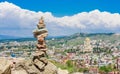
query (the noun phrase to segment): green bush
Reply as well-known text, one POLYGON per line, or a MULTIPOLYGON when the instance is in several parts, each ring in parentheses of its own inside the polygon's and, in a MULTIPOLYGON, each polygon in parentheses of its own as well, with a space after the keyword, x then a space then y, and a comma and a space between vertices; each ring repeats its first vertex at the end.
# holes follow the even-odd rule
POLYGON ((106 72, 107 73, 113 70, 111 66, 103 66, 99 68, 99 71, 106 72))

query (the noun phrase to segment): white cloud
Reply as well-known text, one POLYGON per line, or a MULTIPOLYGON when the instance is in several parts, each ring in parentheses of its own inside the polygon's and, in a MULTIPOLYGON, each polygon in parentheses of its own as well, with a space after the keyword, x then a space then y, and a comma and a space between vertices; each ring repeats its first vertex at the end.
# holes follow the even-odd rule
POLYGON ((84 12, 76 14, 72 16, 68 16, 58 17, 53 16, 52 13, 48 12, 42 13, 44 12, 39 11, 39 12, 32 11, 25 9, 20 8, 20 7, 15 5, 11 3, 5 2, 1 2, 0 5, 0 34, 6 34, 18 36, 31 36, 32 34, 32 30, 35 28, 39 18, 42 16, 46 17, 45 18, 45 21, 50 35, 66 35, 71 34, 82 31, 83 32, 115 32, 120 33, 120 29, 119 31, 120 25, 120 14, 118 13, 103 12, 98 11, 100 10, 95 10, 88 12, 84 12))

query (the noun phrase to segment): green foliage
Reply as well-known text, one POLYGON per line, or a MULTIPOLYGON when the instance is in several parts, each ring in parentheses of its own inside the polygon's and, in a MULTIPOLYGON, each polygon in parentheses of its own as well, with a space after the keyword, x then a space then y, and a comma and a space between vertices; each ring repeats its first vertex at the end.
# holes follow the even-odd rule
POLYGON ((70 60, 69 59, 66 63, 67 66, 70 67, 74 67, 73 62, 70 60))
POLYGON ((103 66, 99 68, 99 71, 106 72, 107 73, 114 70, 113 69, 112 67, 108 65, 109 66, 103 66))
POLYGON ((69 60, 65 63, 67 64, 62 64, 58 62, 52 61, 51 62, 57 66, 59 68, 68 70, 70 73, 79 71, 76 69, 75 65, 72 64, 74 63, 70 60, 69 60))
POLYGON ((84 72, 90 70, 87 68, 80 68, 79 67, 78 72, 84 72))
POLYGON ((69 60, 65 63, 67 64, 61 64, 63 63, 56 62, 52 60, 50 61, 57 66, 59 68, 64 69, 69 71, 69 73, 78 72, 86 72, 90 70, 87 68, 78 68, 74 65, 72 60, 69 60))

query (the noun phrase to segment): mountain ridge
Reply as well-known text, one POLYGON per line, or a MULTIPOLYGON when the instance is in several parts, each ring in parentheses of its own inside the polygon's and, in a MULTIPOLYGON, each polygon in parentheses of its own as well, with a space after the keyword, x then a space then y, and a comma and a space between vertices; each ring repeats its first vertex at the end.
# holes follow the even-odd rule
MULTIPOLYGON (((73 38, 82 37, 87 37, 100 36, 100 35, 103 36, 103 35, 106 36, 116 35, 116 36, 120 35, 120 34, 116 33, 77 33, 67 36, 49 36, 45 39, 49 39, 48 40, 53 38, 58 39, 64 39, 62 38, 67 39, 68 39, 68 40, 72 38, 73 40, 73 38)), ((27 41, 31 40, 35 40, 35 38, 33 37, 20 37, 14 36, 4 35, 0 35, 0 40, 19 40, 17 41, 21 40, 24 41, 24 40, 26 41, 29 40, 27 41)))

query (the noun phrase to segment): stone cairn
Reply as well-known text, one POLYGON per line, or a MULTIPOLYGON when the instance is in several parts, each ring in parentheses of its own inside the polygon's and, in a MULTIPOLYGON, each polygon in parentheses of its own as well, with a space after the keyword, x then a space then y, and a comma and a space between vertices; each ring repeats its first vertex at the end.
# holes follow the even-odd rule
POLYGON ((6 66, 4 70, 1 70, 0 68, 0 74, 58 74, 57 71, 58 73, 57 67, 47 59, 47 55, 46 53, 47 49, 46 47, 45 38, 48 34, 48 32, 45 26, 44 21, 42 16, 41 19, 40 18, 38 25, 37 23, 37 28, 33 31, 34 37, 37 38, 36 50, 35 51, 32 59, 27 59, 27 60, 25 59, 18 62, 14 62, 11 66, 11 64, 5 65, 6 66))
MULTIPOLYGON (((45 38, 48 34, 48 32, 44 23, 43 17, 40 18, 42 19, 40 19, 38 24, 37 25, 37 30, 36 28, 33 32, 35 38, 37 38, 37 41, 35 53, 32 60, 34 62, 36 62, 36 60, 40 61, 44 64, 43 65, 40 69, 39 67, 39 70, 44 70, 44 68, 47 64, 48 62, 46 58, 47 56, 46 52, 47 50, 45 40, 45 38)), ((38 68, 38 67, 36 64, 35 66, 38 68)))

